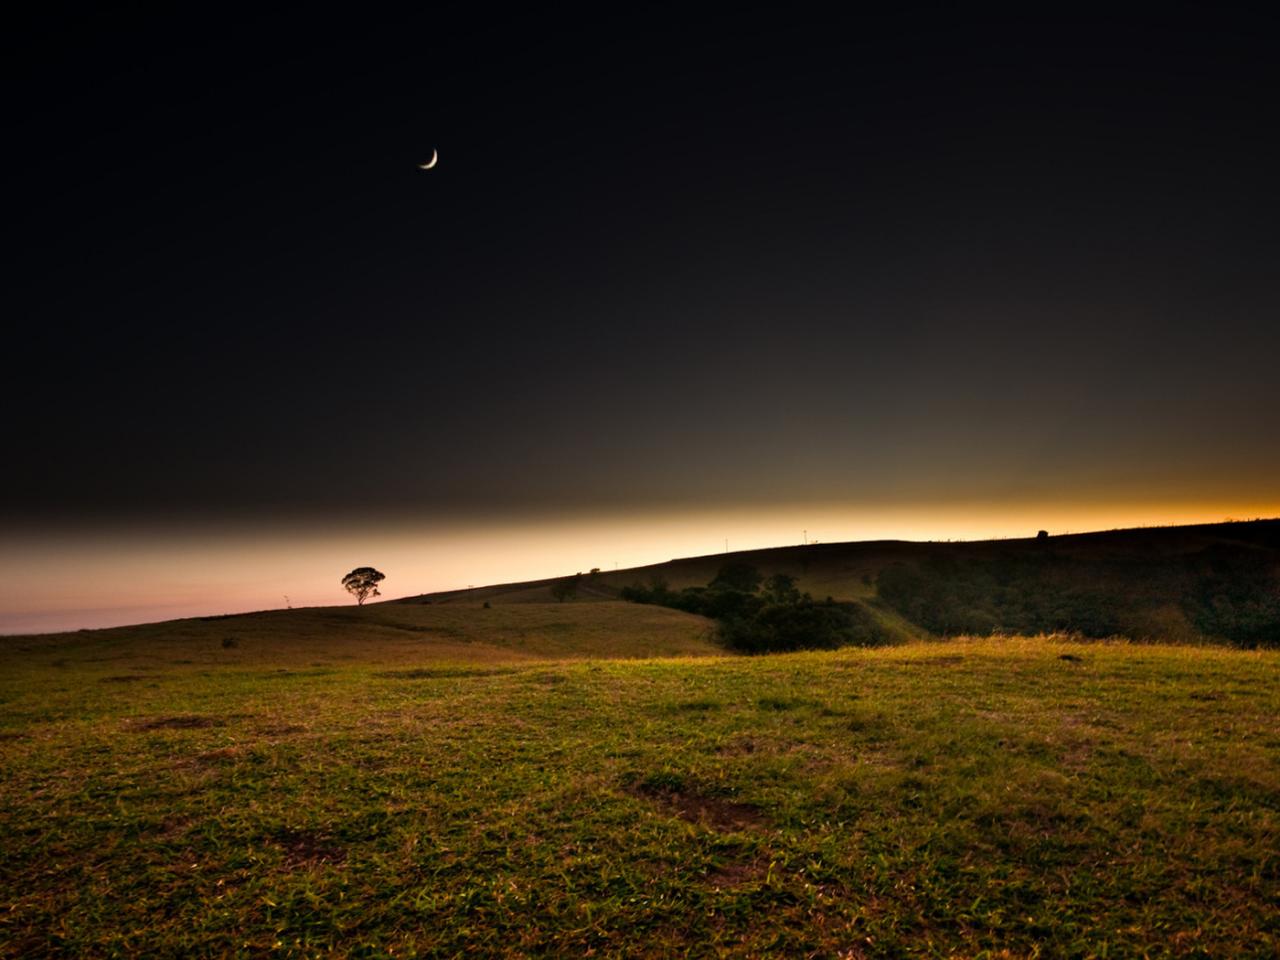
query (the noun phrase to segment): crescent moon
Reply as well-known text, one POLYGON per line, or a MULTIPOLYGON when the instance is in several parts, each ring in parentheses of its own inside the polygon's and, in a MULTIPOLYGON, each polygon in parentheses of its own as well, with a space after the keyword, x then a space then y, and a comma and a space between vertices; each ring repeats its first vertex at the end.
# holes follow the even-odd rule
POLYGON ((426 170, 432 169, 438 163, 438 151, 433 149, 433 153, 430 161, 418 165, 419 169, 426 170))

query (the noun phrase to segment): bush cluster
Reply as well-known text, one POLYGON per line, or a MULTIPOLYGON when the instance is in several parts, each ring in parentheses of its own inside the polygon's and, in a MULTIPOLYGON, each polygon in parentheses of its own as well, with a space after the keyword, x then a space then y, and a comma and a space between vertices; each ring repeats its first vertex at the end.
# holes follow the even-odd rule
POLYGON ((764 653, 814 649, 829 649, 847 645, 880 645, 890 639, 858 604, 816 600, 797 589, 795 578, 779 573, 765 580, 760 573, 748 564, 736 562, 724 565, 708 586, 672 591, 664 579, 656 578, 648 584, 623 587, 621 597, 632 602, 662 605, 715 619, 721 641, 733 649, 747 653, 764 653))

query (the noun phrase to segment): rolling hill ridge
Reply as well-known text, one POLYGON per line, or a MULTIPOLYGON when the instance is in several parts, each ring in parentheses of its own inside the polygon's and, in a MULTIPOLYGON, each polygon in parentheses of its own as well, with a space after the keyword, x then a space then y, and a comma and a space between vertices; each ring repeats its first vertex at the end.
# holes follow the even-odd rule
POLYGON ((1186 642, 1209 640, 1250 647, 1280 645, 1280 519, 1268 519, 1158 528, 1142 528, 1020 539, 961 542, 868 541, 784 547, 680 559, 644 567, 422 595, 393 602, 407 604, 472 602, 509 603, 548 602, 557 586, 569 585, 574 602, 614 600, 628 586, 661 583, 676 591, 708 584, 726 562, 748 563, 767 576, 780 572, 795 578, 800 589, 816 597, 859 606, 874 618, 891 640, 962 634, 1072 632, 1095 637, 1113 636, 1186 642))

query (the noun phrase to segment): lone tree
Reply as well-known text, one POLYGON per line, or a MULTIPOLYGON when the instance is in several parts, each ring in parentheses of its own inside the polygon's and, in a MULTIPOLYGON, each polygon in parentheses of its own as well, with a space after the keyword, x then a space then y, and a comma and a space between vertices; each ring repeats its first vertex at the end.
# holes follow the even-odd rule
POLYGON ((372 567, 361 567, 355 569, 342 578, 342 584, 345 589, 356 597, 358 605, 362 605, 369 596, 377 597, 381 595, 376 585, 385 579, 385 575, 372 567))

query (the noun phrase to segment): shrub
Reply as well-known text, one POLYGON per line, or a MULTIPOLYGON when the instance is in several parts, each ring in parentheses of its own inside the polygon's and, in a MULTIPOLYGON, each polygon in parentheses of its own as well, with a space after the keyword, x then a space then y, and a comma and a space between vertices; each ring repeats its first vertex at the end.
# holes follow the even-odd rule
POLYGON ((636 584, 621 588, 621 598, 633 602, 664 605, 717 620, 719 637, 728 647, 748 654, 809 649, 827 649, 853 643, 867 645, 883 643, 889 639, 860 605, 835 603, 829 597, 825 603, 816 603, 809 595, 800 593, 794 577, 782 573, 770 577, 762 594, 757 591, 763 579, 755 567, 737 562, 724 565, 708 587, 690 587, 674 593, 664 581, 654 578, 648 587, 636 584))
POLYGON ((801 593, 796 586, 796 579, 786 574, 779 573, 769 577, 764 586, 764 593, 771 602, 780 604, 795 603, 800 601, 802 597, 801 593))
POLYGON ((762 581, 762 576, 755 567, 747 563, 739 561, 733 561, 723 565, 709 585, 709 589, 716 591, 727 591, 747 593, 755 593, 762 581))
POLYGON ((579 573, 571 577, 562 578, 551 585, 550 591, 553 598, 559 602, 563 602, 575 596, 577 592, 580 579, 582 575, 579 573))
POLYGON ((850 645, 878 645, 888 641, 888 637, 871 619, 862 608, 854 604, 817 603, 808 598, 797 602, 764 604, 753 615, 726 619, 720 622, 719 632, 722 641, 731 648, 746 653, 784 652, 808 649, 830 649, 850 645))
POLYGON ((653 577, 648 586, 635 584, 621 588, 619 596, 623 599, 631 602, 672 606, 675 596, 669 588, 666 581, 659 577, 653 577))

